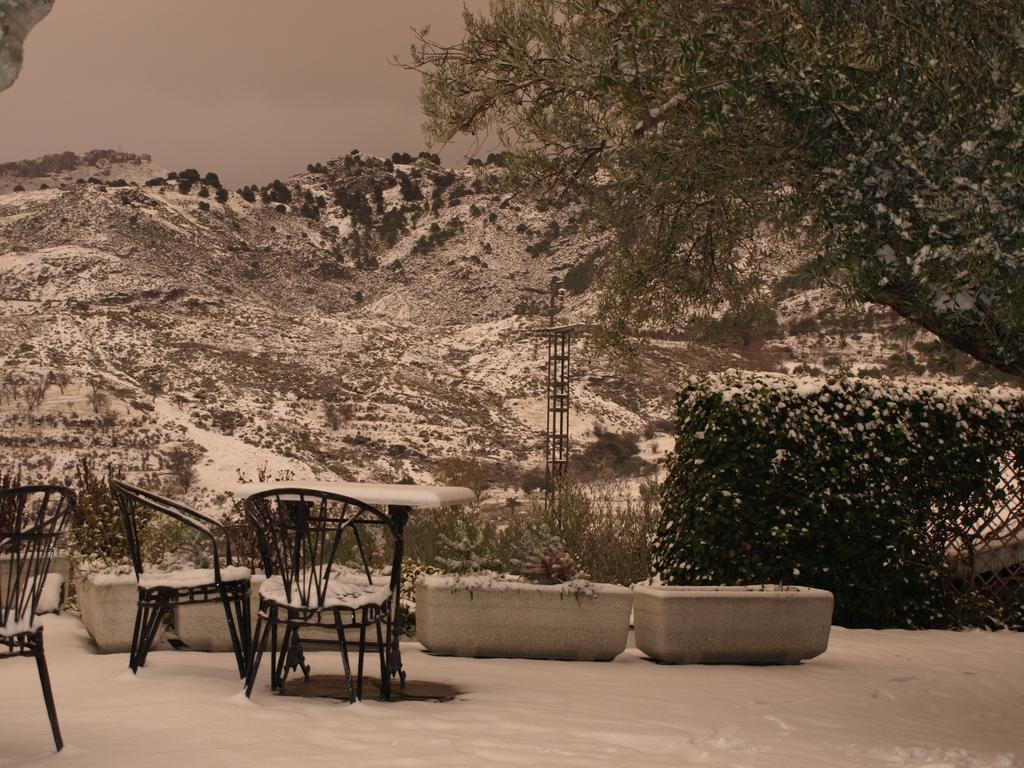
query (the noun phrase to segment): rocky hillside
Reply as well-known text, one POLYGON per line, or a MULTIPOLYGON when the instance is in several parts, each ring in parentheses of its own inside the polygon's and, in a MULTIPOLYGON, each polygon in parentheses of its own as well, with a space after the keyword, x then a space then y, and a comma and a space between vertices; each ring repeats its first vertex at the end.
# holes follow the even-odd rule
MULTIPOLYGON (((228 191, 213 172, 161 170, 147 157, 98 150, 80 157, 67 153, 0 166, 0 326, 3 330, 0 418, 5 455, 31 476, 66 475, 81 456, 116 464, 135 477, 219 493, 242 476, 293 474, 380 480, 455 478, 472 472, 499 486, 519 488, 524 472, 541 463, 545 350, 533 330, 546 324, 552 280, 562 286, 557 322, 585 322, 594 303, 591 285, 603 242, 586 231, 585 212, 571 204, 555 210, 500 191, 500 164, 478 164, 462 170, 443 169, 431 155, 372 158, 355 153, 307 167, 307 172, 262 186, 228 191)), ((585 332, 575 348, 572 427, 581 462, 593 471, 647 472, 668 444, 666 420, 677 383, 692 371, 730 366, 793 370, 830 368, 901 375, 937 373, 989 380, 990 376, 879 310, 841 306, 829 291, 789 274, 774 289, 780 304, 738 317, 726 315, 695 324, 692 334, 651 339, 628 362, 597 358, 588 348, 585 332)))
POLYGON ((69 151, 47 155, 38 158, 4 163, 0 163, 0 193, 33 189, 66 186, 78 183, 101 183, 110 186, 124 186, 132 183, 141 184, 146 180, 163 173, 163 169, 153 163, 151 156, 128 153, 111 150, 93 150, 81 155, 69 151))

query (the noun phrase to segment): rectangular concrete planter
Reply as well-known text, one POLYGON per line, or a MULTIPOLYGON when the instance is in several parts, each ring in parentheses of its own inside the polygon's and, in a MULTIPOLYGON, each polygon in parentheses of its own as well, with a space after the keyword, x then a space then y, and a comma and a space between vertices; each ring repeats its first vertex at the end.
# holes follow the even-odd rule
MULTIPOLYGON (((192 650, 215 652, 232 652, 232 648, 226 622, 226 618, 223 606, 219 602, 189 606, 179 606, 174 609, 174 629, 179 640, 192 650)), ((255 630, 259 605, 259 589, 265 579, 264 574, 255 574, 251 577, 250 588, 250 604, 251 630, 255 630)), ((300 635, 303 639, 322 640, 336 644, 337 636, 333 629, 308 628, 302 630, 300 635)), ((306 653, 320 651, 338 652, 335 646, 309 645, 303 648, 306 653)), ((353 643, 358 641, 358 631, 346 630, 346 638, 353 643)), ((368 639, 376 636, 371 628, 367 633, 368 639)))
POLYGON ((819 655, 827 649, 834 599, 829 591, 803 587, 753 586, 641 586, 634 588, 635 641, 638 648, 650 657, 663 662, 696 663, 796 664, 819 655))
POLYGON ((470 577, 428 576, 416 584, 416 639, 430 651, 441 655, 555 659, 588 661, 611 660, 625 649, 628 636, 632 591, 618 585, 574 583, 563 585, 544 585, 470 577))
MULTIPOLYGON (((63 555, 55 555, 51 560, 48 573, 61 577, 63 586, 71 583, 71 567, 68 558, 63 555)), ((13 565, 10 561, 9 555, 1 555, 0 560, 0 608, 7 593, 8 585, 13 574, 13 565)), ((64 589, 57 605, 40 602, 39 613, 59 611, 63 606, 64 589)), ((44 590, 44 599, 51 596, 44 590)))
MULTIPOLYGON (((200 651, 229 652, 233 650, 228 632, 224 607, 222 603, 205 603, 207 604, 177 606, 174 610, 174 628, 178 639, 191 649, 200 651)), ((265 579, 263 574, 251 576, 250 587, 250 612, 252 625, 254 629, 259 603, 259 588, 265 579)))
POLYGON ((135 574, 89 574, 76 579, 76 590, 83 623, 101 653, 118 653, 130 651, 138 598, 137 580, 135 574))

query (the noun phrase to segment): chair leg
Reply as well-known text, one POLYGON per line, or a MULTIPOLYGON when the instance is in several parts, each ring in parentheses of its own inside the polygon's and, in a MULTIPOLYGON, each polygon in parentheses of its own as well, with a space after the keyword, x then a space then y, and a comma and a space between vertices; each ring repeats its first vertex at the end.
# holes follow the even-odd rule
POLYGON ((238 621, 237 628, 239 635, 239 652, 242 656, 242 669, 240 670, 242 678, 246 676, 246 665, 249 659, 249 644, 252 643, 252 628, 249 623, 249 593, 245 592, 239 598, 234 607, 238 621))
POLYGON ((390 676, 388 668, 387 653, 387 647, 384 641, 382 630, 380 616, 375 623, 378 647, 378 653, 380 662, 381 680, 380 694, 382 699, 386 700, 390 700, 391 691, 390 686, 390 676))
POLYGON ((247 661, 251 656, 251 646, 253 641, 251 609, 250 595, 248 591, 242 595, 242 626, 240 631, 245 657, 247 661))
POLYGON ((350 703, 355 703, 356 699, 356 693, 353 681, 347 648, 347 643, 339 610, 335 609, 334 614, 336 630, 338 635, 339 643, 339 647, 342 658, 344 672, 349 691, 349 697, 350 703))
POLYGON ((144 667, 150 650, 155 640, 164 616, 171 609, 169 604, 161 600, 156 607, 150 609, 148 625, 144 627, 140 646, 137 652, 136 661, 137 667, 144 667))
POLYGON ((38 633, 38 647, 36 651, 36 662, 46 708, 57 752, 62 751, 63 745, 50 680, 43 647, 42 628, 38 633))
POLYGON ((365 657, 366 626, 367 618, 367 608, 362 608, 362 619, 360 629, 359 640, 357 674, 357 698, 361 700, 363 696, 364 656, 365 657))
POLYGON ((271 686, 272 690, 280 690, 283 694, 283 687, 289 671, 288 661, 296 631, 292 626, 287 625, 284 633, 279 651, 274 663, 271 686))
POLYGON ((263 628, 261 613, 257 612, 257 622, 249 638, 247 646, 246 677, 246 683, 248 680, 248 671, 251 669, 256 650, 260 637, 260 633, 263 628))
POLYGON ((400 687, 404 689, 405 679, 405 674, 401 667, 400 653, 397 647, 399 640, 395 634, 396 630, 392 611, 389 607, 386 614, 384 627, 385 633, 385 653, 388 682, 388 696, 390 696, 391 680, 396 673, 398 674, 400 687))
POLYGON ((141 633, 143 625, 146 621, 148 610, 140 601, 137 606, 136 616, 131 645, 130 653, 129 666, 133 673, 137 673, 138 663, 138 655, 141 642, 141 633))
POLYGON ((245 687, 245 694, 250 699, 267 640, 273 620, 264 620, 261 612, 258 616, 254 635, 250 661, 248 665, 245 687))
POLYGON ((245 656, 240 638, 240 634, 236 626, 235 618, 232 614, 232 607, 241 622, 241 604, 238 596, 232 597, 222 589, 221 594, 223 604, 226 615, 229 634, 241 679, 245 677, 245 656))
POLYGON ((268 608, 268 616, 273 616, 271 635, 271 690, 277 690, 278 686, 278 679, 276 675, 276 671, 278 667, 278 641, 277 610, 276 608, 268 608))

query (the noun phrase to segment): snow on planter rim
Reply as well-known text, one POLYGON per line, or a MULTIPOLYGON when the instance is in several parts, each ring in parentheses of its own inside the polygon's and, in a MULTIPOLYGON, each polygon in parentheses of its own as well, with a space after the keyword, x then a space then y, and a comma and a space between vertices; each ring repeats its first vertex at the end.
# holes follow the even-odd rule
POLYGON ((831 593, 826 590, 810 587, 771 584, 765 585, 750 585, 720 586, 698 585, 691 586, 683 585, 652 585, 642 584, 634 587, 635 592, 662 599, 678 599, 682 598, 705 599, 744 599, 756 594, 768 597, 789 599, 831 597, 831 593))
POLYGON ((586 580, 574 580, 557 584, 547 585, 524 581, 520 577, 486 573, 466 575, 425 575, 417 582, 429 587, 447 588, 453 591, 483 589, 499 592, 533 592, 557 594, 583 594, 595 597, 601 594, 631 594, 631 588, 615 584, 590 582, 586 580))

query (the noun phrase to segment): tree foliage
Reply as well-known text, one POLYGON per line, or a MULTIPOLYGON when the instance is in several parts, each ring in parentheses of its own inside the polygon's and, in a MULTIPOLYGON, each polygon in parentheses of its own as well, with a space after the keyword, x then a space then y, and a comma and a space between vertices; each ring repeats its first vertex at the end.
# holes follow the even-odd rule
POLYGON ((488 13, 464 12, 465 39, 445 46, 420 33, 405 66, 421 73, 425 129, 431 141, 446 142, 458 133, 496 135, 507 149, 515 180, 582 196, 617 236, 603 263, 603 317, 611 331, 623 334, 681 321, 690 310, 760 300, 765 273, 808 262, 859 299, 882 303, 975 357, 1012 373, 1024 373, 1024 10, 1018 0, 871 0, 840 4, 825 0, 493 0, 488 13))

